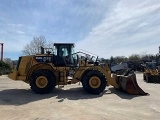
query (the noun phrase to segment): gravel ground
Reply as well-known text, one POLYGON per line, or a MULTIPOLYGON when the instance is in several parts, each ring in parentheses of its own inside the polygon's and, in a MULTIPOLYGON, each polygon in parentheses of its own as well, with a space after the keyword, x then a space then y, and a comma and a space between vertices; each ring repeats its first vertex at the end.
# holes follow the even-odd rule
POLYGON ((20 81, 13 81, 6 77, 8 76, 0 76, 0 119, 3 120, 65 120, 108 120, 159 120, 160 118, 160 88, 160 84, 149 83, 145 83, 142 79, 142 73, 136 73, 137 81, 139 85, 144 91, 149 93, 151 95, 145 96, 140 96, 130 95, 116 90, 111 86, 106 88, 105 92, 100 95, 92 95, 87 93, 83 90, 82 85, 77 84, 64 86, 63 88, 57 88, 53 90, 50 94, 41 95, 33 93, 30 89, 29 85, 20 81))

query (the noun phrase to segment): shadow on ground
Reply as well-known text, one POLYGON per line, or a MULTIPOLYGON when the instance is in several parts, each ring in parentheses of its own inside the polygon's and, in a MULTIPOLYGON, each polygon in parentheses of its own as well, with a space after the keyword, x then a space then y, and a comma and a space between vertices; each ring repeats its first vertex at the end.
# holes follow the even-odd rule
MULTIPOLYGON (((112 87, 113 88, 109 88, 109 90, 112 94, 116 94, 118 96, 123 99, 128 99, 129 100, 134 98, 137 97, 145 96, 145 95, 132 95, 127 93, 123 91, 118 90, 112 87)), ((148 95, 150 94, 147 94, 146 97, 148 95)))
POLYGON ((89 94, 83 90, 84 89, 79 87, 77 88, 73 88, 66 90, 58 88, 55 88, 51 93, 47 94, 36 94, 29 89, 9 89, 0 91, 0 105, 21 105, 36 101, 46 99, 53 97, 56 97, 58 100, 58 102, 62 102, 65 99, 73 100, 84 99, 91 99, 103 96, 103 94, 99 95, 93 95, 89 94))
POLYGON ((50 98, 54 97, 59 100, 58 101, 58 102, 62 102, 65 100, 63 99, 73 100, 88 99, 92 99, 96 98, 101 97, 108 94, 115 94, 122 98, 123 99, 131 99, 139 96, 134 95, 130 95, 126 93, 121 92, 113 88, 108 88, 110 89, 103 91, 105 92, 99 95, 93 95, 88 93, 81 87, 76 87, 78 88, 73 88, 65 90, 64 89, 56 88, 50 93, 48 94, 36 94, 30 89, 12 89, 4 90, 0 91, 0 105, 21 105, 36 101, 50 98))

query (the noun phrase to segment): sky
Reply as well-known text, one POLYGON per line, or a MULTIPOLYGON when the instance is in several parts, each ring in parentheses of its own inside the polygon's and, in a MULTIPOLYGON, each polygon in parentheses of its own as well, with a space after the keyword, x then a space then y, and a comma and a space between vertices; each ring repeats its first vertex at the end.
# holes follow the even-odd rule
POLYGON ((158 54, 158 48, 160 45, 160 0, 58 0, 1 0, 0 5, 0 43, 4 43, 4 58, 11 58, 12 60, 16 60, 23 55, 22 51, 25 45, 30 43, 33 39, 33 37, 37 37, 41 35, 45 36, 47 42, 75 43, 75 51, 86 51, 93 54, 97 55, 100 57, 107 58, 119 56, 125 56, 127 57, 133 54, 158 54))

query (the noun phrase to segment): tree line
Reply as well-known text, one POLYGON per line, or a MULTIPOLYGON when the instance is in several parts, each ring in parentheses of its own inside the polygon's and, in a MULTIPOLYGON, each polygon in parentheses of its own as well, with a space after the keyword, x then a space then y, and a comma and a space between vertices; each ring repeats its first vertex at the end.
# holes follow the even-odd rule
POLYGON ((133 54, 128 57, 122 56, 117 56, 115 57, 111 56, 110 61, 112 63, 118 63, 130 61, 136 62, 140 61, 141 62, 149 62, 154 61, 158 63, 159 59, 160 61, 160 57, 157 53, 156 55, 150 54, 133 54))
POLYGON ((0 61, 0 74, 6 74, 10 73, 12 69, 11 68, 10 64, 7 63, 3 61, 0 61))

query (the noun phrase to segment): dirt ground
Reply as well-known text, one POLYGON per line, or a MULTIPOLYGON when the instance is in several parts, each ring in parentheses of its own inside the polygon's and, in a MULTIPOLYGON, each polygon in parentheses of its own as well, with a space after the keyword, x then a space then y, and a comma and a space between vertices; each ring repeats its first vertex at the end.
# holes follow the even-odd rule
POLYGON ((6 77, 8 76, 0 76, 0 120, 65 120, 123 120, 160 120, 160 84, 150 83, 145 83, 142 79, 142 73, 136 73, 137 81, 139 85, 144 91, 149 93, 151 95, 145 96, 140 96, 130 95, 116 90, 111 86, 106 88, 105 92, 100 95, 92 95, 87 93, 83 90, 82 85, 77 84, 64 86, 63 88, 57 88, 53 90, 50 94, 41 95, 33 93, 30 89, 29 85, 20 81, 13 81, 6 77))

